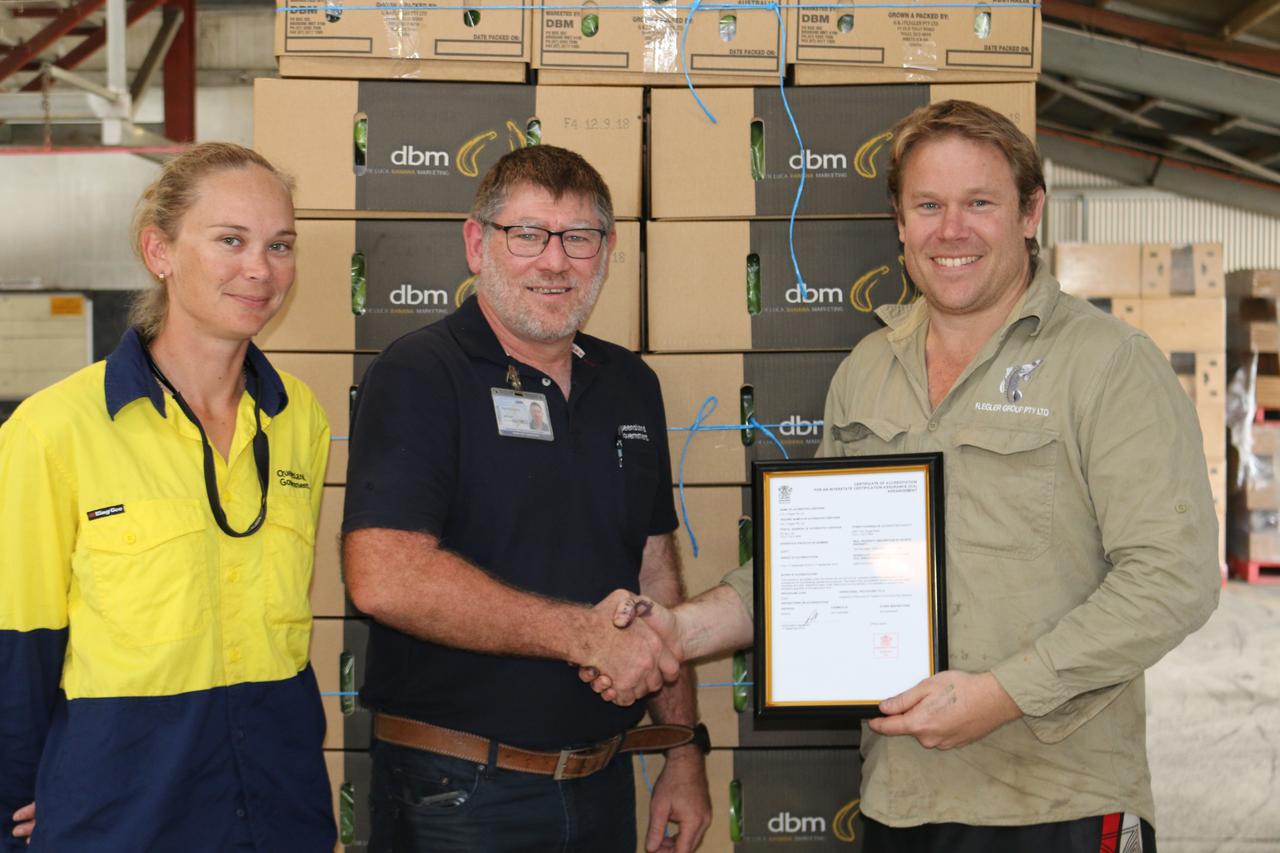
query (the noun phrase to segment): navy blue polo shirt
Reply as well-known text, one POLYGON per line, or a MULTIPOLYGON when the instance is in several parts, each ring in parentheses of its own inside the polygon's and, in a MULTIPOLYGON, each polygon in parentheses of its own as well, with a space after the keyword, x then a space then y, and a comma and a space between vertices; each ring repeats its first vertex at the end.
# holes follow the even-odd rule
MULTIPOLYGON (((431 533, 447 547, 511 586, 547 596, 593 604, 618 587, 636 590, 646 538, 676 529, 665 419, 658 378, 633 352, 584 334, 576 335, 569 400, 546 374, 507 357, 473 297, 451 316, 396 340, 372 364, 360 384, 352 431, 343 529, 387 528, 431 533), (499 435, 491 389, 510 389, 506 373, 514 364, 524 390, 545 394, 554 441, 499 435)), ((370 633, 362 701, 368 707, 531 748, 554 749, 608 738, 639 721, 643 707, 620 708, 601 701, 565 662, 480 654, 429 643, 373 622, 370 633)))

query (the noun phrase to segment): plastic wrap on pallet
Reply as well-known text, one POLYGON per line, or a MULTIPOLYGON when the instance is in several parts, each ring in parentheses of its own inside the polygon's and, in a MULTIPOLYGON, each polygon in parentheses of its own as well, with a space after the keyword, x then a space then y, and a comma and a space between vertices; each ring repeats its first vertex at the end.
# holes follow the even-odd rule
POLYGON ((1244 515, 1248 533, 1275 533, 1280 531, 1280 510, 1272 509, 1263 509, 1259 510, 1252 510, 1244 515))
MULTIPOLYGON (((1257 357, 1256 352, 1236 370, 1227 387, 1226 412, 1226 421, 1231 445, 1238 455, 1239 462, 1236 466, 1234 479, 1228 486, 1234 492, 1243 491, 1262 481, 1258 460, 1253 451, 1253 425, 1257 409, 1256 389, 1257 357)), ((1268 470, 1265 477, 1268 483, 1273 477, 1273 470, 1268 470)))

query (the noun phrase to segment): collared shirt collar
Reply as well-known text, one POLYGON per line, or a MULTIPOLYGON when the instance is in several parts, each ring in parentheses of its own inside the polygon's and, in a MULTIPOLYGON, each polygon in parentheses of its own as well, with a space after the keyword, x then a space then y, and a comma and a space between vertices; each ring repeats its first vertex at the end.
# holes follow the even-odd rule
MULTIPOLYGON (((163 389, 152 374, 145 355, 143 342, 136 329, 131 327, 126 331, 117 347, 106 359, 104 390, 108 414, 113 419, 124 406, 137 399, 147 397, 160 415, 165 416, 165 398, 163 389)), ((247 383, 250 394, 254 394, 255 386, 260 384, 262 399, 258 401, 264 413, 273 417, 285 408, 288 402, 282 379, 263 354, 254 344, 250 343, 246 355, 246 363, 259 378, 261 383, 247 383)))
MULTIPOLYGON (((477 296, 471 295, 449 319, 449 327, 456 341, 468 356, 485 359, 501 366, 511 362, 479 307, 477 296)), ((577 363, 598 364, 607 360, 603 349, 594 345, 590 337, 578 332, 574 337, 573 350, 577 363)))
MULTIPOLYGON (((1034 319, 1034 326, 1029 333, 1033 336, 1038 334, 1052 313, 1060 292, 1060 286, 1049 272, 1047 264, 1040 258, 1033 259, 1034 273, 1030 284, 1013 309, 997 334, 1024 319, 1034 319)), ((885 305, 876 309, 876 314, 890 329, 890 340, 900 340, 913 334, 927 318, 928 309, 925 298, 920 298, 908 305, 885 305)))

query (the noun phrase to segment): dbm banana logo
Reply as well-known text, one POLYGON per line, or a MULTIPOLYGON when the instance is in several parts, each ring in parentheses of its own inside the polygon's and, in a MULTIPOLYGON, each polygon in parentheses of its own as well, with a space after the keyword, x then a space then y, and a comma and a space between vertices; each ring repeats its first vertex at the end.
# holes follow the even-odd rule
MULTIPOLYGON (((455 160, 458 171, 466 177, 477 177, 479 173, 478 158, 486 145, 498 138, 498 131, 488 130, 473 137, 464 143, 459 149, 455 160)), ((505 126, 509 151, 528 146, 528 138, 515 122, 506 119, 505 126)))
POLYGON ((855 821, 860 811, 860 799, 855 799, 841 807, 837 812, 832 821, 832 833, 839 842, 853 843, 856 839, 855 821))
MULTIPOLYGON (((850 289, 849 302, 855 310, 865 313, 871 313, 876 306, 871 294, 883 276, 891 275, 891 268, 886 265, 882 265, 869 271, 856 280, 850 289)), ((898 259, 900 268, 901 290, 894 304, 908 304, 916 299, 916 292, 906 277, 904 257, 900 255, 898 259)))
POLYGON ((477 157, 487 143, 496 139, 498 134, 493 130, 488 130, 468 140, 459 148, 456 158, 456 167, 461 174, 468 177, 477 177, 479 172, 477 157))
POLYGON ((854 167, 858 175, 864 178, 873 179, 877 177, 875 158, 884 144, 892 138, 892 132, 884 132, 866 141, 860 146, 855 154, 854 167))
POLYGON ((455 307, 460 307, 465 300, 475 292, 475 282, 476 276, 472 275, 463 280, 456 289, 454 299, 455 307))

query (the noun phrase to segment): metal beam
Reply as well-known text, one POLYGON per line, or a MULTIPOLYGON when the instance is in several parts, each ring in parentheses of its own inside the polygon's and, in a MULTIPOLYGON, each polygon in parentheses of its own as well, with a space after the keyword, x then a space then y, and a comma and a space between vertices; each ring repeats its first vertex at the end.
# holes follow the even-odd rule
MULTIPOLYGON (((1280 56, 1276 50, 1226 43, 1216 38, 1196 33, 1180 28, 1089 6, 1070 0, 1041 0, 1043 18, 1072 22, 1093 29, 1133 38, 1154 46, 1222 61, 1272 74, 1280 74, 1280 56)), ((1045 25, 1045 58, 1053 55, 1048 46, 1049 26, 1045 25)))
POLYGON ((1280 11, 1280 0, 1257 0, 1232 17, 1223 27, 1221 31, 1223 39, 1230 40, 1235 38, 1262 21, 1280 11))
POLYGON ((1280 83, 1273 77, 1054 25, 1044 24, 1043 70, 1047 73, 1087 80, 1175 103, 1185 103, 1218 113, 1243 116, 1280 126, 1280 83))
POLYGON ((164 98, 165 136, 176 142, 195 142, 196 56, 196 9, 195 0, 168 0, 167 5, 182 11, 182 20, 164 63, 164 98))
POLYGON ((1117 105, 1101 97, 1090 94, 1048 75, 1042 75, 1038 82, 1043 86, 1079 102, 1083 103, 1117 119, 1122 123, 1130 123, 1159 132, 1164 133, 1164 128, 1157 122, 1129 109, 1117 105))
POLYGON ((159 65, 166 57, 184 17, 181 8, 165 7, 163 13, 163 22, 135 76, 134 81, 130 88, 134 115, 159 65))
POLYGON ((1109 177, 1134 186, 1147 186, 1240 209, 1250 210, 1272 216, 1280 216, 1280 193, 1276 192, 1274 186, 1217 170, 1144 153, 1113 144, 1091 140, 1085 137, 1048 128, 1041 125, 1037 131, 1037 142, 1042 156, 1072 167, 1109 177))
POLYGON ((64 10, 39 32, 34 35, 0 61, 0 82, 25 66, 28 62, 35 61, 41 53, 103 5, 106 0, 81 0, 64 10))
MULTIPOLYGON (((73 69, 90 57, 106 43, 106 29, 102 26, 86 37, 83 41, 52 64, 63 69, 73 69)), ((131 26, 152 10, 163 4, 166 0, 135 0, 128 8, 126 15, 126 23, 131 26)), ((22 87, 21 91, 39 91, 40 85, 38 77, 22 87)))

